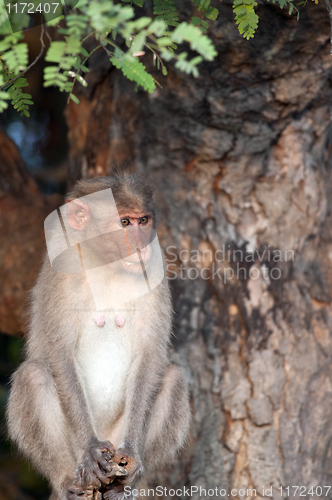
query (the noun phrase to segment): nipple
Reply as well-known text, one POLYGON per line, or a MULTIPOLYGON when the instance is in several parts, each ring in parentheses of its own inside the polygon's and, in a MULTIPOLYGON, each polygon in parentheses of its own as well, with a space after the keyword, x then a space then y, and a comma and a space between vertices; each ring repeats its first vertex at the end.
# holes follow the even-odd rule
POLYGON ((98 313, 94 315, 93 318, 95 322, 98 327, 103 327, 105 324, 105 318, 104 314, 100 313, 98 313))
POLYGON ((125 322, 125 320, 123 316, 119 314, 115 316, 115 322, 118 327, 123 327, 123 326, 125 322))

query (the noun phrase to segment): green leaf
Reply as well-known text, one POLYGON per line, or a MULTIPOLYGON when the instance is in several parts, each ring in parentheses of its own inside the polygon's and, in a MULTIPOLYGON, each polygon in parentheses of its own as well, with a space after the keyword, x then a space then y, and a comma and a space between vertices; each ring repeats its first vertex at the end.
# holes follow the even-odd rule
POLYGON ((196 26, 199 26, 201 23, 201 19, 197 17, 192 17, 191 21, 191 25, 192 24, 196 26))
POLYGON ((209 26, 207 22, 200 19, 201 18, 196 17, 192 17, 190 24, 191 24, 198 27, 202 33, 206 33, 207 32, 206 27, 208 27, 209 26))
POLYGON ((131 27, 137 31, 139 32, 140 31, 148 26, 151 22, 151 18, 143 16, 133 22, 130 23, 131 27))
POLYGON ((88 56, 89 58, 89 54, 87 50, 81 46, 80 48, 80 52, 83 56, 87 58, 88 56))
POLYGON ((156 16, 154 20, 160 20, 164 21, 167 25, 177 27, 179 19, 175 5, 173 0, 153 0, 154 8, 152 13, 156 16))
POLYGON ((60 21, 64 19, 64 16, 62 15, 54 19, 48 20, 47 20, 45 24, 50 27, 54 26, 60 23, 60 21))
POLYGON ((166 47, 170 45, 171 43, 170 37, 168 36, 164 36, 166 37, 159 38, 157 42, 160 47, 166 47))
POLYGON ((52 41, 52 42, 49 48, 45 57, 46 62, 60 62, 61 59, 66 50, 66 42, 62 41, 52 41))
MULTIPOLYGON (((31 95, 27 93, 23 93, 22 88, 29 84, 28 83, 25 78, 26 77, 21 77, 13 82, 8 89, 4 94, 11 100, 11 104, 18 112, 22 111, 21 116, 24 111, 28 109, 29 105, 33 104, 33 101, 31 99, 31 95)), ((1 110, 5 109, 3 105, 0 104, 1 110)), ((3 93, 0 91, 0 102, 3 93)))
POLYGON ((174 52, 168 49, 168 51, 165 47, 165 49, 163 49, 160 55, 165 61, 169 61, 173 59, 174 53, 174 52))
POLYGON ((157 37, 161 37, 163 35, 167 28, 167 24, 162 20, 154 20, 150 25, 147 30, 147 33, 154 33, 157 37))
POLYGON ((211 20, 215 21, 217 18, 219 13, 217 9, 212 7, 210 7, 206 10, 205 14, 205 18, 206 17, 211 20))
MULTIPOLYGON (((202 11, 207 18, 213 21, 217 19, 219 12, 215 7, 210 6, 210 0, 191 0, 193 4, 197 7, 199 11, 202 11)), ((204 25, 203 22, 201 24, 206 28, 208 28, 208 26, 204 25)), ((199 26, 199 23, 195 25, 199 26)), ((191 23, 194 24, 196 23, 191 23)))
POLYGON ((185 23, 181 23, 174 31, 172 34, 172 40, 178 43, 185 41, 189 42, 192 50, 196 50, 206 60, 212 61, 216 57, 217 53, 213 45, 211 40, 207 36, 202 34, 200 30, 195 26, 185 23))
POLYGON ((26 43, 19 43, 13 46, 12 48, 5 52, 2 56, 3 61, 5 61, 9 71, 17 75, 21 71, 26 70, 28 63, 28 47, 26 43))
POLYGON ((258 4, 255 0, 233 0, 233 11, 235 15, 235 20, 238 25, 238 29, 240 34, 242 34, 244 38, 248 39, 253 37, 258 25, 258 17, 253 8, 258 4))
POLYGON ((130 48, 130 52, 132 53, 141 51, 143 49, 146 39, 146 31, 144 30, 137 35, 135 37, 130 48))
POLYGON ((1 112, 8 108, 8 103, 5 101, 0 100, 0 112, 1 112))
POLYGON ((128 55, 121 58, 116 57, 112 57, 110 60, 115 66, 123 72, 123 73, 129 80, 134 81, 141 86, 150 93, 152 93, 156 86, 154 81, 152 77, 146 70, 144 65, 135 58, 128 55))
POLYGON ((15 82, 15 87, 25 87, 29 85, 25 77, 24 77, 17 79, 15 82))
POLYGON ((74 94, 70 93, 70 98, 77 104, 79 104, 80 101, 79 100, 74 94))
POLYGON ((196 66, 202 61, 202 58, 199 56, 195 58, 190 61, 186 60, 187 54, 188 53, 183 53, 181 56, 184 54, 185 56, 178 59, 179 60, 175 63, 175 67, 188 74, 193 74, 194 77, 198 77, 200 75, 196 66))

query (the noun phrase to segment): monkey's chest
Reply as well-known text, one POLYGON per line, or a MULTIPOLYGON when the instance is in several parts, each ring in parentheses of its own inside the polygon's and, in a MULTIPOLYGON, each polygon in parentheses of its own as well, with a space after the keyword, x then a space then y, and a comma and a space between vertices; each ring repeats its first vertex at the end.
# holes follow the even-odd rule
POLYGON ((101 328, 90 320, 80 336, 77 346, 76 358, 84 388, 92 413, 97 420, 106 418, 110 421, 116 418, 124 400, 125 386, 131 360, 131 348, 130 333, 127 328, 117 328, 113 321, 106 321, 105 325, 101 328))

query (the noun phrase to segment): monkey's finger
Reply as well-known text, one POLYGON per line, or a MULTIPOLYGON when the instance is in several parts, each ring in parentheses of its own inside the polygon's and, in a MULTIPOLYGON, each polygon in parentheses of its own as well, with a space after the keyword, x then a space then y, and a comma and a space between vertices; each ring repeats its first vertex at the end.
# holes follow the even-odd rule
POLYGON ((111 471, 112 467, 112 462, 110 462, 106 460, 103 457, 103 455, 98 455, 94 457, 97 463, 107 471, 111 471))
POLYGON ((122 477, 127 476, 128 472, 124 467, 117 465, 117 467, 115 469, 115 476, 120 477, 122 477))
POLYGON ((115 448, 111 442, 109 441, 103 441, 102 443, 101 441, 101 446, 105 448, 106 449, 100 451, 109 452, 114 456, 115 452, 115 448))
POLYGON ((102 472, 98 466, 96 466, 93 470, 94 473, 96 477, 100 480, 102 484, 107 485, 109 484, 110 480, 110 478, 102 472))
POLYGON ((84 491, 80 486, 76 484, 73 484, 68 487, 67 495, 66 496, 67 500, 83 500, 84 496, 84 491))
POLYGON ((113 460, 122 466, 123 466, 127 465, 130 460, 130 458, 126 450, 122 449, 118 449, 120 450, 117 450, 113 460))
POLYGON ((87 481, 86 482, 86 487, 87 487, 91 488, 95 490, 99 490, 100 489, 102 485, 100 481, 95 477, 94 478, 87 481))
POLYGON ((127 475, 127 472, 125 468, 118 465, 117 463, 113 462, 111 463, 112 467, 111 471, 107 473, 107 475, 109 478, 118 477, 122 477, 127 475))
POLYGON ((80 485, 74 483, 69 486, 68 487, 68 491, 76 495, 81 495, 85 492, 84 491, 80 485))
POLYGON ((93 472, 93 468, 91 471, 83 468, 78 470, 78 481, 80 486, 85 490, 92 486, 93 488, 98 489, 100 488, 101 484, 101 483, 98 479, 93 472))
POLYGON ((84 491, 82 495, 77 495, 74 493, 68 492, 67 495, 67 500, 83 500, 84 498, 84 491))
POLYGON ((122 487, 117 486, 109 489, 103 494, 103 500, 121 500, 126 498, 126 496, 122 487))
POLYGON ((104 459, 101 457, 97 457, 95 461, 95 462, 101 469, 107 471, 105 472, 110 472, 112 469, 112 462, 109 462, 104 459))
POLYGON ((123 492, 119 493, 119 492, 114 493, 112 490, 110 490, 103 494, 103 500, 128 500, 125 493, 123 492))
MULTIPOLYGON (((103 452, 99 449, 92 449, 91 448, 90 453, 94 461, 106 470, 108 471, 112 468, 111 467, 108 460, 106 460, 105 456, 105 452, 103 452)), ((113 455, 110 451, 106 450, 106 452, 111 458, 112 460, 113 455)))
POLYGON ((103 457, 106 459, 104 460, 111 461, 114 455, 114 454, 108 451, 104 452, 103 453, 103 457))
POLYGON ((87 473, 85 476, 85 481, 86 487, 91 487, 91 485, 94 489, 98 489, 100 488, 102 484, 99 480, 95 474, 93 474, 87 473))

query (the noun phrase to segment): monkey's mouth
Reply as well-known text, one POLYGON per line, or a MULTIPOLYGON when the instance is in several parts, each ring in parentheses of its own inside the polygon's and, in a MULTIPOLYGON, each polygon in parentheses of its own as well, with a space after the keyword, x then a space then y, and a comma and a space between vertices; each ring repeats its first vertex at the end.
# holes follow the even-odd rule
POLYGON ((145 273, 149 266, 149 261, 141 263, 142 262, 137 262, 121 261, 122 267, 124 271, 130 273, 130 274, 141 275, 145 274, 145 273))
POLYGON ((131 259, 122 259, 121 262, 124 269, 131 273, 137 274, 141 274, 145 272, 149 265, 151 254, 151 248, 147 247, 142 250, 137 249, 136 254, 133 254, 131 259))

